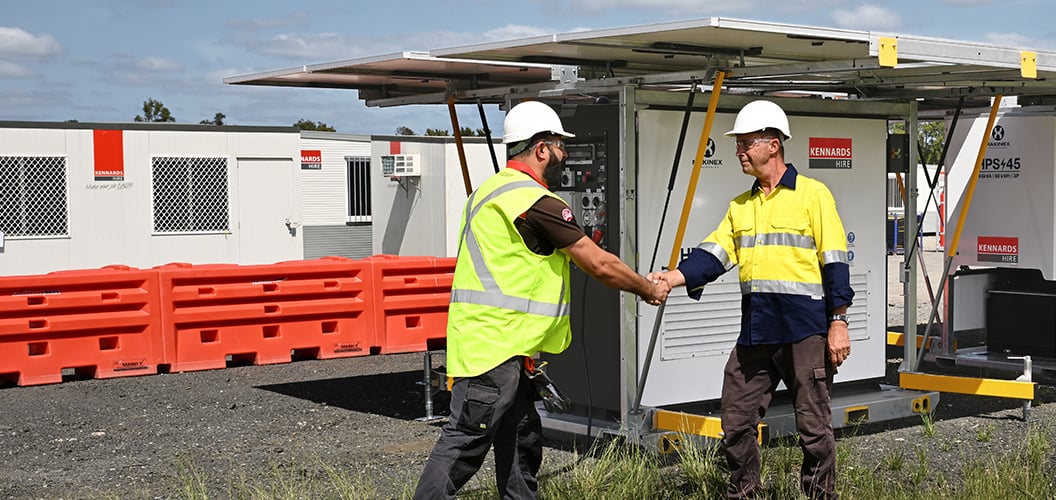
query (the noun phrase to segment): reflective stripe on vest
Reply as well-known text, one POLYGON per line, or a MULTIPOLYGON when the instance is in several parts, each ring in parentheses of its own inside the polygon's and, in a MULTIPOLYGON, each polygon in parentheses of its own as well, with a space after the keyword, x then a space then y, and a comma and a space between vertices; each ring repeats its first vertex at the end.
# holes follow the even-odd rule
POLYGON ((476 191, 470 197, 463 227, 462 240, 466 243, 459 251, 467 251, 473 264, 474 271, 484 289, 478 290, 452 289, 450 302, 474 304, 506 309, 536 315, 552 317, 569 316, 571 305, 563 300, 565 296, 565 285, 563 281, 560 295, 562 302, 556 304, 534 301, 520 297, 507 295, 502 291, 486 264, 477 239, 471 228, 471 223, 478 211, 492 199, 515 189, 539 187, 535 181, 516 181, 501 186, 487 195, 479 204, 475 204, 476 191))

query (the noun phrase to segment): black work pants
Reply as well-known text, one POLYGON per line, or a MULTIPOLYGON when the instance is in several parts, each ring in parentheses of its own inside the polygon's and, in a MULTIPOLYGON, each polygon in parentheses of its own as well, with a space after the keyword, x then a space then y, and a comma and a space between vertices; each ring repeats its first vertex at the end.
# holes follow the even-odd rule
POLYGON ((727 494, 728 498, 752 498, 760 494, 760 451, 757 428, 769 405, 779 382, 783 381, 792 394, 800 446, 804 456, 801 472, 801 489, 810 498, 837 498, 835 491, 835 441, 832 427, 831 406, 831 389, 834 373, 828 355, 826 337, 814 335, 794 344, 760 345, 753 346, 737 345, 731 353, 724 372, 721 414, 725 452, 731 475, 727 494))
POLYGON ((537 498, 537 475, 542 459, 542 426, 534 401, 531 381, 525 373, 522 356, 510 359, 480 376, 456 379, 452 388, 450 415, 419 479, 414 499, 454 499, 456 493, 479 469, 489 449, 494 445, 497 489, 502 498, 519 499, 537 498))

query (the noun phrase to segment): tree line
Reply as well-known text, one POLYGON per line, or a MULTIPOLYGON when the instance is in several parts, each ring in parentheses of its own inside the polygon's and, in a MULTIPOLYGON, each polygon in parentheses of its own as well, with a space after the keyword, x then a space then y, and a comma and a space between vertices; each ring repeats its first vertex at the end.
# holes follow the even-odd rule
MULTIPOLYGON (((149 97, 143 104, 142 109, 142 114, 137 114, 134 118, 134 122, 177 122, 170 110, 160 101, 149 97)), ((300 119, 293 125, 301 130, 309 130, 334 132, 336 129, 320 121, 318 122, 306 119, 300 119)), ((221 126, 227 125, 224 121, 226 117, 225 113, 217 112, 212 119, 203 119, 198 124, 221 126)))
MULTIPOLYGON (((142 105, 142 114, 137 114, 134 118, 134 122, 177 122, 170 110, 160 101, 149 97, 142 105)), ((324 131, 333 132, 337 130, 323 122, 301 119, 292 125, 301 130, 324 131)), ((225 113, 217 112, 213 118, 200 120, 199 124, 205 125, 224 126, 226 117, 225 113)), ((460 127, 461 136, 485 136, 485 131, 481 128, 473 129, 469 127, 460 127)), ((427 128, 424 135, 429 136, 451 136, 449 130, 441 129, 427 128)), ((396 129, 395 134, 409 136, 418 135, 412 128, 401 126, 396 129)))

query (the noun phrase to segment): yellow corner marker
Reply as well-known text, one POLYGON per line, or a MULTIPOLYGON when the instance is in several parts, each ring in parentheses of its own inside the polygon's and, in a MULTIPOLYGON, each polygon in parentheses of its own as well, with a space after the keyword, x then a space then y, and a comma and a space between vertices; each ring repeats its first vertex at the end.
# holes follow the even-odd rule
POLYGON ((1024 78, 1037 79, 1037 53, 1032 51, 1021 51, 1021 76, 1024 78))
POLYGON ((881 37, 879 40, 879 64, 884 67, 895 67, 898 61, 897 44, 897 39, 892 37, 881 37))

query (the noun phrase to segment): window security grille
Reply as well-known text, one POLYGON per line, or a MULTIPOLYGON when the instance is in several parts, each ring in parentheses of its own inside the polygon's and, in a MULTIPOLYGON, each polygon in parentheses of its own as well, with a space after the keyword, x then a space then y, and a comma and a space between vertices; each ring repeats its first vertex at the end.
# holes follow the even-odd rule
POLYGON ((34 236, 68 236, 68 222, 66 170, 67 166, 66 157, 44 156, 0 156, 0 229, 7 237, 34 236))
POLYGON ((346 157, 348 176, 348 222, 372 222, 371 199, 370 157, 346 157))
POLYGON ((228 163, 225 157, 154 157, 152 164, 154 233, 188 233, 229 231, 228 163))

